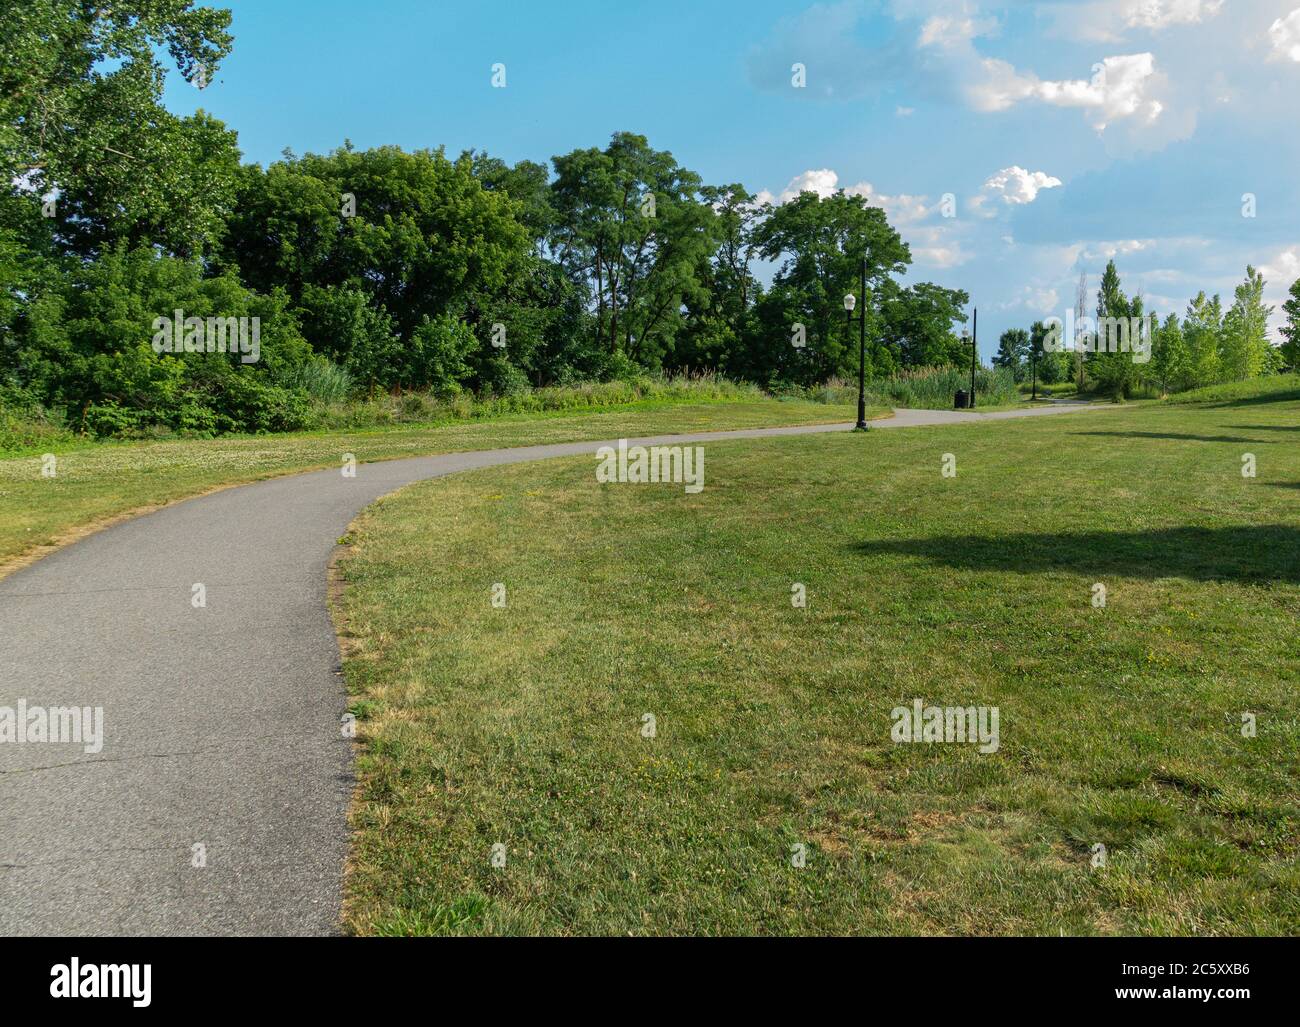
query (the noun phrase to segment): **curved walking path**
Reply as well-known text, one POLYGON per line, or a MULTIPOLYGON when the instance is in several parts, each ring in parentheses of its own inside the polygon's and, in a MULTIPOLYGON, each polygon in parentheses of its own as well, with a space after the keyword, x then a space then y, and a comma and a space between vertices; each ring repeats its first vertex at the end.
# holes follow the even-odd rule
MULTIPOLYGON (((326 569, 338 538, 366 504, 411 482, 475 468, 549 458, 595 454, 599 441, 430 456, 359 465, 355 479, 330 470, 277 478, 184 501, 94 534, 0 581, 0 705, 103 707, 103 751, 86 753, 82 744, 0 743, 0 934, 327 934, 339 930, 353 748, 339 727, 346 704, 336 640, 326 606, 326 569), (206 588, 206 606, 191 605, 196 582, 206 588)), ((1069 412, 1077 407, 1057 406, 991 413, 901 410, 872 429, 955 423, 1069 412)), ((634 441, 649 444, 689 443, 846 430, 848 424, 672 435, 634 441)))

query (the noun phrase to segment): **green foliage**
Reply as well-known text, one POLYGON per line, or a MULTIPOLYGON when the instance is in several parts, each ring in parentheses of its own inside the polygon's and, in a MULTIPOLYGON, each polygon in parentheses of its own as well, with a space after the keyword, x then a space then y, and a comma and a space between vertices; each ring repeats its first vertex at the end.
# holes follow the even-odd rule
POLYGON ((1191 376, 1191 355, 1182 327, 1176 314, 1169 314, 1165 321, 1153 334, 1152 347, 1152 357, 1149 370, 1149 377, 1160 393, 1165 394, 1178 387, 1185 387, 1191 376))
POLYGON ((1024 379, 1025 363, 1030 354, 1030 334, 1022 329, 1008 329, 1002 333, 997 354, 993 358, 994 365, 1011 371, 1014 379, 1019 382, 1024 379))
MULTIPOLYGON (((890 377, 871 382, 869 388, 873 402, 880 405, 929 409, 952 409, 956 391, 970 389, 970 373, 968 368, 947 366, 930 368, 907 368, 890 377)), ((980 366, 976 375, 976 407, 1015 405, 1021 401, 1012 369, 999 367, 991 369, 980 366)))
POLYGON ((1264 279, 1254 267, 1247 266, 1246 281, 1236 288, 1234 302, 1224 318, 1220 350, 1220 365, 1223 376, 1231 381, 1259 376, 1268 364, 1270 346, 1267 337, 1268 320, 1274 308, 1263 304, 1264 279))
POLYGON ((183 76, 192 81, 209 80, 231 48, 230 11, 194 6, 193 0, 125 0, 111 4, 89 4, 74 0, 25 0, 0 6, 0 173, 6 184, 21 179, 34 204, 57 187, 58 230, 68 246, 86 255, 115 242, 158 245, 182 255, 191 255, 218 234, 231 197, 238 156, 233 133, 203 113, 179 120, 160 104, 165 69, 157 55, 164 49, 183 76))
POLYGON ((717 244, 716 218, 711 207, 701 201, 699 175, 679 165, 670 152, 653 150, 644 136, 619 131, 604 150, 589 148, 553 158, 556 175, 551 191, 558 226, 551 239, 559 263, 596 298, 596 347, 622 352, 649 368, 661 366, 682 321, 682 305, 703 298, 703 286, 697 272, 717 244))
POLYGON ((805 325, 807 341, 804 351, 769 363, 807 382, 824 380, 833 375, 856 373, 859 326, 846 320, 843 299, 850 292, 858 298, 854 317, 866 317, 868 340, 878 339, 879 298, 890 276, 901 274, 911 262, 909 249, 888 222, 883 210, 869 205, 864 197, 837 193, 825 198, 808 191, 772 210, 755 231, 756 253, 763 259, 780 263, 762 313, 767 346, 788 350, 795 324, 805 325), (859 296, 864 265, 868 296, 859 296))
POLYGON ((1300 278, 1290 287, 1289 296, 1282 308, 1287 318, 1281 330, 1284 340, 1281 351, 1285 367, 1293 371, 1300 370, 1300 278))
POLYGON ((1182 388, 1197 388, 1217 382, 1220 377, 1220 349, 1219 342, 1222 331, 1222 313, 1220 300, 1217 295, 1210 300, 1203 291, 1188 305, 1183 326, 1183 331, 1187 352, 1187 368, 1182 384, 1182 388))
POLYGON ((162 256, 151 251, 117 248, 91 263, 72 267, 63 280, 33 298, 4 358, 5 373, 48 407, 66 408, 71 426, 99 435, 128 435, 156 425, 178 431, 205 434, 229 431, 279 431, 304 426, 307 398, 282 384, 294 368, 310 359, 310 349, 300 335, 283 293, 262 297, 244 288, 232 275, 206 278, 197 262, 162 256), (156 318, 173 319, 178 309, 188 318, 257 318, 260 323, 260 358, 256 363, 244 362, 240 353, 206 352, 158 353, 153 346, 156 318))

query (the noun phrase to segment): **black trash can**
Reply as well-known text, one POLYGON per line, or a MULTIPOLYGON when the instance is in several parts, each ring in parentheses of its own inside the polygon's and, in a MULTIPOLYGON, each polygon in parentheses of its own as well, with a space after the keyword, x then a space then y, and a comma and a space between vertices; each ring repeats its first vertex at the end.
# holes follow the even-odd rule
POLYGON ((956 409, 966 409, 969 405, 969 395, 966 390, 958 390, 955 394, 955 398, 954 405, 956 409))

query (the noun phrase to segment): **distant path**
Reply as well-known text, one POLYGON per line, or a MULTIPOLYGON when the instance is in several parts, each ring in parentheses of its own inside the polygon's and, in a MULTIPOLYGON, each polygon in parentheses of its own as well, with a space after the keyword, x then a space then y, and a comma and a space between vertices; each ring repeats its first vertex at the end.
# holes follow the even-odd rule
MULTIPOLYGON (((594 453, 601 441, 460 453, 363 464, 351 480, 332 470, 276 478, 184 501, 93 534, 0 581, 0 706, 88 706, 104 708, 103 752, 87 755, 78 744, 0 744, 0 934, 328 934, 339 929, 353 750, 339 729, 346 703, 336 640, 326 606, 326 569, 338 539, 365 505, 411 482, 488 466, 594 453), (195 582, 207 589, 204 609, 190 603, 195 582), (199 852, 207 866, 192 867, 199 852)), ((872 430, 1056 414, 1079 408, 1061 406, 986 413, 897 410, 893 419, 872 422, 872 430)), ((842 431, 852 426, 839 424, 661 436, 638 443, 673 444, 842 431)))

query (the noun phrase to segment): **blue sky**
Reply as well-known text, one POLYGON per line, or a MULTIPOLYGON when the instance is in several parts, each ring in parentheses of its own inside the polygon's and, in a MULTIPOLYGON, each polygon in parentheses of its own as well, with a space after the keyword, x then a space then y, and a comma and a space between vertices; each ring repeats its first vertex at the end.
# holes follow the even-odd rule
POLYGON ((639 131, 713 184, 738 181, 777 200, 802 188, 854 190, 885 208, 914 253, 910 277, 967 289, 980 310, 981 350, 988 356, 1000 331, 1071 307, 1080 272, 1088 272, 1092 293, 1108 257, 1115 256, 1128 292, 1142 290, 1151 308, 1180 313, 1200 288, 1230 297, 1248 262, 1265 270, 1270 301, 1280 302, 1300 268, 1300 0, 863 0, 807 5, 769 0, 667 0, 650 5, 569 0, 449 4, 431 0, 221 0, 234 14, 235 51, 202 93, 172 75, 165 102, 179 114, 203 107, 238 131, 246 159, 268 164, 284 150, 325 152, 343 143, 484 150, 513 162, 605 143, 615 130, 639 131), (492 65, 505 64, 506 88, 492 88, 492 65), (1243 217, 1244 195, 1254 196, 1254 217, 1243 217), (795 63, 805 67, 803 87, 793 83, 795 63))

